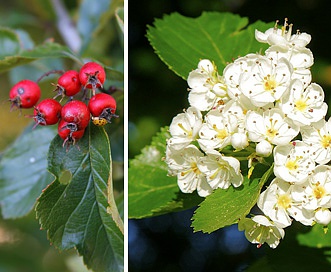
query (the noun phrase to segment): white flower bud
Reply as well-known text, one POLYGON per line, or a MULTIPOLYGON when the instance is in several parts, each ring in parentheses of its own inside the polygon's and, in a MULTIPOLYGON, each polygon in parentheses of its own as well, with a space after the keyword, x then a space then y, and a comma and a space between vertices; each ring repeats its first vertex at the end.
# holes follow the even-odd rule
POLYGON ((272 152, 272 148, 273 148, 271 144, 267 141, 265 140, 263 140, 257 144, 256 147, 256 151, 257 155, 264 157, 268 157, 272 152))
POLYGON ((320 209, 316 211, 315 216, 316 222, 323 225, 328 225, 330 223, 331 219, 331 213, 329 209, 320 209))
POLYGON ((246 148, 249 144, 247 135, 243 133, 234 133, 231 138, 231 143, 233 147, 237 150, 240 150, 246 148))

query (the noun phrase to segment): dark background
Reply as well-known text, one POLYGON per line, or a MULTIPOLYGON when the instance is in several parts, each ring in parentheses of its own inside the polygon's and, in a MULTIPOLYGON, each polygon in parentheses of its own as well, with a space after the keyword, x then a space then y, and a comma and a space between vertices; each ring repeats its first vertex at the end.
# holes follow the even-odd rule
MULTIPOLYGON (((267 22, 273 22, 277 20, 282 24, 285 17, 294 24, 293 31, 299 29, 312 35, 312 41, 308 46, 314 54, 315 63, 312 69, 313 80, 322 86, 326 95, 326 102, 330 99, 331 82, 330 75, 331 53, 330 22, 331 12, 331 2, 324 0, 280 1, 242 0, 233 1, 227 0, 157 0, 135 1, 131 0, 128 4, 129 20, 129 158, 133 157, 139 153, 140 149, 150 142, 152 136, 163 126, 169 125, 173 117, 179 113, 188 105, 187 98, 187 83, 169 70, 153 51, 146 37, 147 25, 152 25, 155 18, 162 18, 164 14, 175 12, 191 17, 199 17, 203 11, 228 11, 249 18, 250 23, 260 20, 267 22)), ((190 227, 193 210, 171 214, 143 220, 129 220, 129 265, 130 271, 243 271, 255 260, 263 256, 266 245, 259 249, 247 242, 242 233, 237 231, 237 225, 210 234, 194 233, 190 227)))

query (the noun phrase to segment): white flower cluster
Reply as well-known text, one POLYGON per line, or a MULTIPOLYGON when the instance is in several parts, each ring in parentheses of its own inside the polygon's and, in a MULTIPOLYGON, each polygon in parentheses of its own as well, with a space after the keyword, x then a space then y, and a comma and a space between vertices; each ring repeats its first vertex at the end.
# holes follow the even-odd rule
POLYGON ((215 64, 210 60, 204 59, 199 62, 198 68, 190 72, 187 80, 190 88, 189 97, 190 108, 174 117, 169 129, 171 137, 167 142, 166 161, 170 175, 177 176, 179 189, 186 194, 195 191, 204 198, 217 188, 227 189, 231 186, 238 187, 244 182, 240 167, 240 161, 245 161, 252 170, 255 162, 261 162, 267 157, 272 158, 274 170, 274 177, 269 186, 260 195, 257 205, 263 214, 240 219, 239 229, 245 231, 246 238, 259 246, 266 242, 271 248, 275 248, 284 236, 284 228, 290 226, 293 219, 309 226, 318 223, 327 225, 331 220, 331 167, 326 164, 331 160, 331 120, 325 121, 327 105, 324 101, 324 92, 320 85, 311 82, 311 73, 310 68, 313 64, 313 54, 306 46, 312 37, 308 34, 298 32, 292 35, 292 26, 286 22, 279 30, 278 25, 264 32, 256 30, 255 34, 257 41, 271 45, 263 54, 250 54, 238 58, 226 66, 221 76, 215 64), (237 154, 247 154, 238 158, 237 154))

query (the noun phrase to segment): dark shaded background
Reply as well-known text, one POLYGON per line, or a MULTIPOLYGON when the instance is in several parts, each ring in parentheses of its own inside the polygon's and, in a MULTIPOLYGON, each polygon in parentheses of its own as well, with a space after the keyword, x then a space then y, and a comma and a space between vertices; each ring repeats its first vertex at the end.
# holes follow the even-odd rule
MULTIPOLYGON (((129 17, 129 158, 139 153, 140 149, 150 142, 151 137, 163 126, 169 125, 173 117, 179 113, 188 105, 186 92, 187 86, 186 82, 169 70, 153 51, 146 37, 146 25, 152 25, 155 18, 162 18, 164 14, 175 12, 191 17, 199 17, 203 11, 229 11, 249 18, 251 23, 257 20, 268 22, 273 22, 278 19, 282 23, 285 17, 289 18, 289 22, 294 24, 294 30, 299 29, 312 35, 312 40, 308 47, 313 51, 315 63, 312 69, 313 81, 318 82, 324 89, 327 102, 330 98, 331 82, 330 78, 331 48, 330 28, 331 24, 331 2, 324 0, 279 1, 245 0, 203 0, 157 0, 135 1, 131 0, 128 5, 129 17)), ((209 235, 200 233, 194 233, 190 227, 193 210, 171 214, 143 220, 129 220, 129 265, 130 271, 243 271, 252 262, 264 254, 265 246, 257 250, 255 246, 248 243, 236 226, 223 229, 209 235)))

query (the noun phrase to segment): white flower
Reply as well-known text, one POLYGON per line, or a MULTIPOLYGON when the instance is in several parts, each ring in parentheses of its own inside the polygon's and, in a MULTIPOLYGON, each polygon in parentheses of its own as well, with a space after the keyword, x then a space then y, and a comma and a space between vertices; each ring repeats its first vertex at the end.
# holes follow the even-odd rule
POLYGON ((293 122, 301 126, 305 125, 309 125, 314 122, 321 120, 325 115, 327 111, 327 105, 324 101, 324 93, 322 88, 318 84, 312 83, 305 90, 302 81, 298 80, 294 80, 291 85, 290 90, 281 98, 281 102, 279 106, 287 117, 293 120, 293 122))
POLYGON ((206 175, 207 180, 210 186, 214 189, 218 188, 227 189, 231 184, 235 187, 239 187, 243 181, 243 177, 240 171, 240 162, 236 158, 223 156, 218 152, 214 150, 206 152, 207 156, 200 159, 199 164, 199 170, 206 175))
POLYGON ((289 215, 288 210, 292 208, 293 202, 290 193, 290 189, 291 185, 288 183, 277 178, 275 178, 271 183, 266 190, 261 193, 257 202, 258 207, 262 210, 265 215, 269 217, 272 221, 276 223, 283 228, 291 225, 292 221, 289 215))
POLYGON ((238 119, 236 115, 230 113, 226 114, 226 110, 221 112, 218 110, 211 110, 205 117, 205 122, 202 126, 199 132, 199 137, 198 142, 200 146, 204 151, 214 149, 221 149, 230 144, 231 140, 231 136, 238 127, 238 119))
POLYGON ((310 68, 313 64, 314 60, 312 52, 307 48, 291 48, 279 46, 275 45, 266 50, 266 57, 277 61, 283 58, 287 59, 291 65, 293 69, 293 73, 292 74, 291 79, 299 79, 303 84, 305 88, 310 84, 312 77, 311 73, 310 68))
POLYGON ((187 81, 190 88, 189 99, 190 105, 195 107, 201 111, 209 110, 215 106, 221 101, 227 101, 228 99, 226 88, 221 77, 219 75, 217 71, 217 67, 210 60, 204 59, 198 63, 198 68, 190 72, 187 81))
POLYGON ((306 144, 300 141, 294 141, 294 142, 281 146, 276 146, 274 150, 274 175, 288 182, 295 183, 299 183, 305 181, 315 168, 315 163, 310 155, 309 148, 306 144))
POLYGON ((291 125, 288 120, 284 119, 282 112, 278 109, 274 108, 264 112, 260 114, 254 111, 249 111, 246 116, 246 128, 248 132, 248 136, 251 141, 256 142, 261 142, 262 140, 266 140, 273 144, 278 145, 283 145, 289 143, 299 132, 299 128, 293 124, 291 125))
POLYGON ((196 190, 200 196, 206 196, 210 194, 212 190, 206 179, 205 175, 200 171, 198 165, 199 161, 204 155, 195 145, 189 145, 180 151, 175 152, 168 149, 167 151, 166 162, 168 165, 169 171, 169 175, 177 175, 178 186, 183 193, 191 193, 196 190))
POLYGON ((316 162, 320 164, 324 164, 328 163, 331 159, 331 118, 327 122, 323 119, 309 126, 301 127, 301 131, 302 139, 310 148, 310 153, 312 157, 316 162))
POLYGON ((252 65, 254 65, 256 61, 260 56, 256 54, 247 54, 246 56, 238 58, 232 63, 228 64, 225 68, 223 72, 224 83, 225 83, 227 87, 227 91, 230 98, 239 102, 246 109, 253 109, 256 107, 250 102, 249 98, 244 95, 240 89, 239 86, 241 75, 246 71, 251 70, 252 65))
POLYGON ((201 127, 202 123, 202 116, 199 110, 193 107, 189 107, 184 113, 181 113, 174 117, 170 126, 169 131, 172 137, 168 140, 167 144, 172 148, 176 150, 179 150, 190 144, 191 142, 195 140, 201 127))
POLYGON ((280 239, 284 238, 285 232, 281 227, 277 226, 271 221, 266 217, 262 215, 257 215, 251 218, 241 218, 238 224, 238 229, 241 231, 245 231, 245 236, 251 243, 258 244, 258 247, 262 246, 262 244, 266 243, 273 249, 277 247, 280 241, 280 239))
POLYGON ((259 42, 263 43, 267 43, 270 45, 279 45, 287 47, 291 47, 302 48, 306 46, 311 40, 311 36, 306 33, 301 33, 297 31, 296 33, 292 35, 292 24, 288 24, 287 18, 285 18, 284 25, 279 30, 278 25, 278 20, 274 27, 269 29, 263 33, 262 31, 255 30, 255 37, 259 42))
POLYGON ((243 94, 249 98, 254 105, 258 107, 262 107, 266 105, 271 102, 274 102, 280 99, 289 86, 291 81, 292 69, 291 64, 284 58, 280 59, 276 62, 264 56, 260 56, 251 68, 243 72, 240 78, 239 87, 243 94))
POLYGON ((303 202, 303 207, 308 210, 315 210, 319 208, 331 208, 331 167, 326 165, 318 165, 315 169, 312 175, 310 175, 308 185, 305 185, 304 190, 304 196, 302 200, 303 202))

